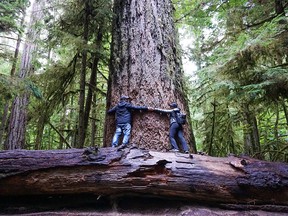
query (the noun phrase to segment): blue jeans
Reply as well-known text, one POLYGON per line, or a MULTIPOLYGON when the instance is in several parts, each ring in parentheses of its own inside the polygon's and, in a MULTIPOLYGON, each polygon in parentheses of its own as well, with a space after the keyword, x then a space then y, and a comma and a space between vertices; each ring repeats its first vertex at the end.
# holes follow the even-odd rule
POLYGON ((116 126, 116 130, 114 136, 113 135, 112 146, 114 147, 118 146, 119 139, 123 132, 123 134, 124 134, 122 143, 123 145, 127 145, 128 144, 131 132, 131 124, 129 123, 125 123, 127 124, 119 124, 116 126))
POLYGON ((177 123, 172 123, 170 126, 169 139, 173 149, 175 149, 179 150, 177 143, 175 139, 177 136, 182 145, 182 148, 184 152, 189 150, 188 147, 187 143, 184 137, 183 130, 182 126, 181 126, 177 123))

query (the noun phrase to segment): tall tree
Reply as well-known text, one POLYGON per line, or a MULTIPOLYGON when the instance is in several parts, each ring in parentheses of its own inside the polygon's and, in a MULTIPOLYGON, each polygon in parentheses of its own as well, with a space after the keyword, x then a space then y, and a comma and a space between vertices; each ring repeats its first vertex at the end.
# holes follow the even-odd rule
MULTIPOLYGON (((189 115, 187 100, 184 91, 183 72, 177 37, 177 33, 174 26, 173 13, 173 6, 171 0, 115 0, 114 7, 115 17, 113 23, 110 68, 110 72, 107 96, 107 109, 116 104, 121 95, 129 95, 134 105, 144 105, 163 108, 168 108, 168 103, 173 101, 177 102, 180 108, 189 115)), ((168 149, 170 145, 168 139, 169 121, 167 116, 161 116, 155 113, 141 113, 134 116, 132 126, 131 143, 135 143, 141 147, 160 150, 168 149)), ((107 116, 106 121, 104 146, 111 145, 112 136, 114 132, 114 116, 107 116)), ((193 151, 197 151, 190 123, 186 126, 185 135, 193 151)))
MULTIPOLYGON (((25 145, 25 138, 27 119, 27 108, 29 100, 29 92, 25 92, 20 95, 16 96, 12 105, 9 121, 8 132, 8 136, 5 145, 5 149, 22 149, 25 145)), ((22 55, 21 63, 18 75, 20 79, 24 79, 33 73, 33 66, 32 62, 34 53, 36 49, 35 41, 39 35, 35 28, 36 23, 41 20, 43 14, 41 10, 40 4, 37 0, 33 3, 30 21, 26 39, 23 50, 22 55)))
POLYGON ((87 46, 89 33, 89 22, 90 18, 89 1, 87 0, 85 2, 84 10, 83 31, 83 40, 84 48, 81 53, 82 57, 81 60, 82 62, 80 75, 80 79, 79 104, 79 110, 78 131, 78 137, 76 145, 79 148, 83 148, 85 140, 85 121, 84 117, 85 113, 85 91, 86 77, 87 57, 87 48, 84 46, 87 46))

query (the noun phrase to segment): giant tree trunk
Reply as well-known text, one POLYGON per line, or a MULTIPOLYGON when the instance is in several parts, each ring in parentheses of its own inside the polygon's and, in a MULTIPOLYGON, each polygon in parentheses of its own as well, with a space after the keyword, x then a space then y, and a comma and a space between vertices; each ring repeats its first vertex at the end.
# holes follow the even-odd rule
POLYGON ((89 149, 82 150, 78 149, 65 150, 33 151, 21 150, 0 152, 0 199, 7 197, 11 200, 21 197, 52 196, 88 196, 93 195, 101 199, 107 197, 120 199, 128 195, 145 198, 157 198, 188 201, 192 203, 199 202, 208 205, 236 208, 255 209, 265 208, 288 211, 288 164, 284 163, 269 162, 248 158, 242 158, 233 156, 226 158, 219 158, 201 155, 194 155, 169 153, 143 150, 133 147, 122 150, 108 147, 99 149, 94 152, 89 149))
MULTIPOLYGON (((112 32, 112 40, 111 55, 110 72, 107 97, 107 110, 118 102, 121 95, 128 95, 132 98, 131 102, 135 105, 145 105, 153 107, 168 108, 168 103, 177 102, 180 108, 189 115, 186 97, 183 92, 183 73, 176 32, 173 21, 173 8, 170 0, 115 0, 114 7, 115 17, 112 32)), ((141 113, 134 116, 130 143, 136 143, 141 147, 160 150, 171 148, 168 140, 169 122, 167 115, 161 116, 155 113, 141 113)), ((107 116, 106 120, 105 135, 105 145, 110 145, 115 128, 113 116, 107 116)), ((185 136, 193 150, 196 151, 195 142, 190 123, 185 128, 185 136)))

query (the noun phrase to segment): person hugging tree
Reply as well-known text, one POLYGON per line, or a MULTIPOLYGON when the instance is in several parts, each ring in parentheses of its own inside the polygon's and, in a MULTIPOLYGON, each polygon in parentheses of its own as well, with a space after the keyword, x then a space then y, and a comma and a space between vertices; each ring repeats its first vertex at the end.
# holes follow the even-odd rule
POLYGON ((128 145, 130 137, 131 132, 132 112, 134 110, 142 110, 146 111, 151 110, 153 109, 146 106, 136 106, 132 105, 129 101, 130 97, 124 95, 120 97, 120 100, 118 104, 106 112, 109 114, 115 114, 116 122, 116 130, 113 137, 112 142, 112 147, 117 147, 118 145, 119 139, 122 134, 123 134, 123 138, 121 147, 125 148, 128 145))
POLYGON ((169 139, 172 147, 169 151, 175 152, 179 152, 179 149, 176 140, 177 137, 182 145, 183 152, 188 154, 189 153, 189 149, 186 141, 184 137, 183 128, 183 124, 185 124, 186 120, 186 115, 181 113, 181 111, 178 107, 177 103, 174 102, 170 104, 169 105, 171 109, 163 109, 155 108, 154 110, 159 113, 162 114, 162 113, 169 114, 170 122, 169 139))

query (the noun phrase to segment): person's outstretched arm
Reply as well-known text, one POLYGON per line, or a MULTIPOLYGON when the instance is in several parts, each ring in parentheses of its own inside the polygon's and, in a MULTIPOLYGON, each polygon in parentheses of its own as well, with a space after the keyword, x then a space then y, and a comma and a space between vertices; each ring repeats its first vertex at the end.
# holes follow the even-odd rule
POLYGON ((171 109, 166 109, 154 108, 154 112, 155 111, 158 113, 163 114, 161 113, 169 114, 173 112, 173 110, 171 109))
POLYGON ((115 113, 117 106, 115 106, 106 112, 108 113, 109 114, 115 113))
POLYGON ((181 110, 179 108, 169 109, 154 108, 154 112, 155 111, 161 114, 162 113, 170 114, 171 113, 175 111, 175 112, 179 112, 181 110))
POLYGON ((147 111, 148 109, 148 107, 146 106, 138 106, 130 104, 131 105, 127 106, 128 109, 137 110, 142 110, 147 111))

